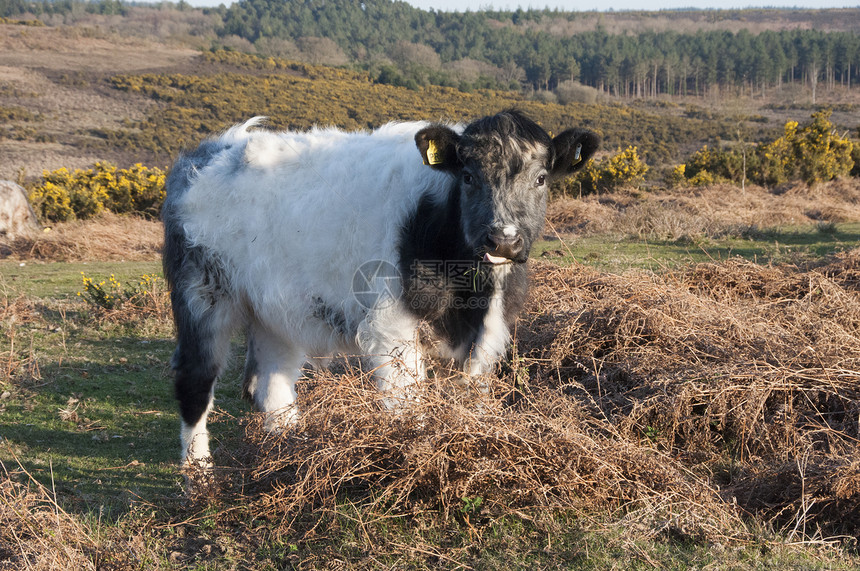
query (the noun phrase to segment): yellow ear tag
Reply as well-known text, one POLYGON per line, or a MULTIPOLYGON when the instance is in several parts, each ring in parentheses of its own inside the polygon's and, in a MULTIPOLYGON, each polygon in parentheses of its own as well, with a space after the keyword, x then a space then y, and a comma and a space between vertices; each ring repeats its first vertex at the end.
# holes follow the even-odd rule
POLYGON ((435 165, 443 163, 443 155, 438 149, 434 140, 428 141, 427 157, 427 161, 429 165, 435 165))
POLYGON ((576 148, 575 152, 574 159, 571 166, 574 166, 578 164, 582 161, 581 155, 582 145, 583 144, 579 143, 576 148))

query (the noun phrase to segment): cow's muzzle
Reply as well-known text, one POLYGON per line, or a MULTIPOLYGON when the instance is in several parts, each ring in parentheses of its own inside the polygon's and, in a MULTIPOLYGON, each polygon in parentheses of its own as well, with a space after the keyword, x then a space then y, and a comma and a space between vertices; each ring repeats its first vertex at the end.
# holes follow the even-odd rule
POLYGON ((513 261, 520 261, 524 252, 524 241, 522 237, 519 233, 510 234, 500 230, 494 230, 488 236, 488 249, 484 256, 484 261, 496 264, 500 264, 509 263, 513 261))

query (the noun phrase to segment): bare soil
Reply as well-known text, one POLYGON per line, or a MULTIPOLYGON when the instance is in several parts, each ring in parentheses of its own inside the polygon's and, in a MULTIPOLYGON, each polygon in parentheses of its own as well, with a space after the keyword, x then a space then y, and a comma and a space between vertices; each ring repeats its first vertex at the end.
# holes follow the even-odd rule
POLYGON ((39 119, 27 122, 27 126, 36 129, 45 141, 41 142, 0 139, 0 179, 17 179, 23 169, 24 176, 39 176, 43 170, 85 168, 100 160, 118 160, 116 156, 90 150, 87 143, 95 129, 118 129, 124 121, 142 118, 156 103, 149 98, 119 92, 110 88, 107 79, 114 74, 147 72, 190 65, 197 52, 186 47, 140 38, 126 38, 116 35, 89 37, 96 33, 89 29, 58 27, 33 28, 20 26, 0 25, 0 107, 17 107, 27 109, 39 119))

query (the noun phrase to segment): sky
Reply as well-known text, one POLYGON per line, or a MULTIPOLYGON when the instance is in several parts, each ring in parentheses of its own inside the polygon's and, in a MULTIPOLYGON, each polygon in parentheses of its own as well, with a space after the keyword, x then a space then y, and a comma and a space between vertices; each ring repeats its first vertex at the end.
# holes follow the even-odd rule
MULTIPOLYGON (((518 7, 541 9, 547 7, 570 11, 603 11, 652 10, 685 8, 716 9, 758 8, 769 7, 802 8, 860 8, 860 0, 406 0, 409 4, 427 10, 455 11, 476 10, 491 7, 495 9, 514 10, 518 7)), ((228 5, 233 3, 229 0, 188 0, 192 6, 216 6, 222 3, 228 5)))

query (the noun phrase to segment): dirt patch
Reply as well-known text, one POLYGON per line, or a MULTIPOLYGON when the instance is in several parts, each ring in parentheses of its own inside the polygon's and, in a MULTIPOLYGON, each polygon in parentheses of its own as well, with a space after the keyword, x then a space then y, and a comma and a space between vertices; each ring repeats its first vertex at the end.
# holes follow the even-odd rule
POLYGON ((117 130, 125 121, 142 119, 157 103, 148 98, 110 89, 107 79, 114 74, 139 72, 177 66, 189 66, 197 51, 137 38, 124 38, 119 36, 87 37, 85 30, 74 28, 25 28, 14 26, 0 26, 0 106, 24 107, 37 116, 37 121, 15 122, 12 126, 34 130, 37 134, 36 140, 0 140, 0 179, 16 179, 22 171, 26 177, 40 176, 43 170, 85 168, 100 160, 111 160, 124 166, 146 159, 115 152, 89 149, 99 144, 97 130, 117 130))
POLYGON ((33 69, 38 68, 69 72, 131 73, 168 67, 186 63, 199 52, 187 47, 180 47, 137 37, 123 36, 102 32, 97 29, 77 27, 40 27, 0 26, 0 65, 33 69))

